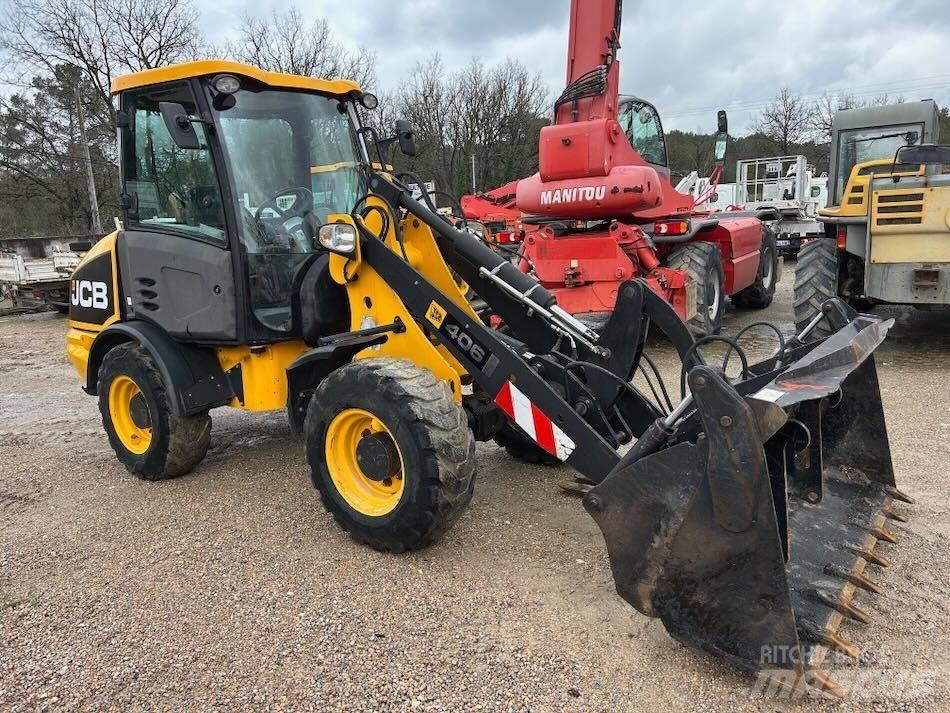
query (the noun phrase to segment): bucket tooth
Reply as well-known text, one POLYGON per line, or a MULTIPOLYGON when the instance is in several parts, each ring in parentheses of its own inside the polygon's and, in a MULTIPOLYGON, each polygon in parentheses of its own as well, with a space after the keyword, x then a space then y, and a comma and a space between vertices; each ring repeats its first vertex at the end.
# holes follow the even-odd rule
POLYGON ((873 527, 868 530, 875 538, 894 544, 898 542, 897 538, 893 534, 881 527, 873 527))
POLYGON ((889 559, 870 550, 862 550, 857 552, 857 554, 868 562, 881 567, 889 567, 891 563, 889 559))
POLYGON ((910 504, 916 504, 916 501, 912 498, 893 486, 884 486, 884 490, 891 498, 910 504))
POLYGON ((823 591, 818 590, 818 596, 820 600, 828 606, 834 609, 843 615, 861 623, 870 624, 872 620, 870 616, 866 613, 852 604, 840 598, 830 595, 823 591))
POLYGON ((845 689, 822 673, 818 671, 812 671, 810 674, 810 681, 812 685, 822 691, 830 694, 838 698, 843 699, 847 698, 847 693, 845 689))
POLYGON ((848 642, 835 633, 828 631, 820 638, 820 643, 826 646, 842 653, 857 660, 860 656, 860 648, 857 646, 848 642))
POLYGON ((874 594, 883 595, 883 589, 876 583, 868 579, 861 574, 850 572, 843 575, 846 580, 857 587, 874 594))
POLYGON ((591 490, 593 486, 589 484, 580 482, 566 482, 562 483, 559 483, 559 488, 565 493, 572 495, 578 495, 582 496, 587 494, 591 490))
POLYGON ((892 509, 888 508, 882 508, 881 512, 886 518, 902 523, 906 523, 910 520, 907 516, 897 512, 892 509))
POLYGON ((880 586, 868 579, 858 572, 849 571, 837 566, 829 565, 825 569, 825 573, 829 575, 841 578, 857 587, 874 594, 883 595, 883 590, 880 586))

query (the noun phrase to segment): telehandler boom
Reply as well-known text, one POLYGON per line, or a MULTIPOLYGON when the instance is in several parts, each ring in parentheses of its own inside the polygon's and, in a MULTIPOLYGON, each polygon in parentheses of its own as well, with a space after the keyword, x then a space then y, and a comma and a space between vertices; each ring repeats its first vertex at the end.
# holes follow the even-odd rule
POLYGON ((896 490, 873 355, 891 323, 859 314, 833 299, 796 339, 783 339, 775 356, 753 365, 735 344, 742 367, 738 379, 704 362, 686 324, 643 280, 623 283, 614 312, 601 331, 594 331, 563 311, 549 290, 413 197, 404 178, 382 171, 384 147, 396 141, 407 154, 415 152, 411 126, 397 121, 397 137, 381 139, 360 121, 359 109, 376 105, 356 84, 271 73, 233 62, 199 61, 120 77, 112 87, 119 100, 122 228, 98 243, 73 274, 67 351, 86 391, 97 396, 105 430, 119 460, 137 477, 158 481, 194 470, 209 448, 212 408, 224 406, 260 411, 286 408, 291 425, 303 433, 312 479, 326 507, 356 540, 386 552, 420 548, 434 541, 453 524, 474 490, 474 444, 508 428, 583 475, 591 485, 583 503, 604 533, 619 594, 645 614, 660 618, 673 637, 748 670, 765 669, 788 685, 843 692, 818 669, 827 649, 856 652, 837 632, 843 619, 868 620, 855 602, 857 590, 877 591, 864 569, 887 564, 876 543, 893 539, 883 524, 903 495, 896 490), (680 400, 649 398, 631 383, 652 326, 670 338, 684 364, 680 400), (467 297, 473 293, 509 327, 506 333, 488 328, 467 297), (825 341, 806 341, 820 322, 833 332, 825 341))

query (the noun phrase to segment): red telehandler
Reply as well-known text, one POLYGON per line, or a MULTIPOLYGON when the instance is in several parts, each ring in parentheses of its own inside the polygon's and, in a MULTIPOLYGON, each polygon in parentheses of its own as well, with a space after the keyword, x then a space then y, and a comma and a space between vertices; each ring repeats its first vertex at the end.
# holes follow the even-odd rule
MULTIPOLYGON (((728 295, 738 307, 762 308, 771 304, 779 268, 774 235, 755 213, 723 214, 696 211, 695 197, 677 192, 670 181, 665 138, 658 113, 648 101, 619 95, 620 0, 571 0, 566 89, 556 101, 554 123, 540 130, 539 173, 482 195, 462 197, 464 216, 487 224, 499 242, 520 241, 518 265, 556 295, 560 307, 572 314, 602 317, 614 309, 620 284, 632 278, 643 278, 700 335, 719 332, 728 295)), ((721 169, 727 139, 726 112, 720 112, 716 144, 717 174, 721 169)))

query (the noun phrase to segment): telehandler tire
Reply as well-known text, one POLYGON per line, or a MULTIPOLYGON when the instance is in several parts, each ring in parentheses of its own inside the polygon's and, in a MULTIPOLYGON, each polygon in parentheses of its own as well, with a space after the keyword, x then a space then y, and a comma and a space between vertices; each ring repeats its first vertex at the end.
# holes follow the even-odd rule
POLYGON ((162 378, 152 357, 138 344, 124 343, 110 350, 104 357, 98 373, 99 408, 109 441, 119 460, 130 473, 143 480, 156 481, 178 477, 192 471, 205 456, 210 445, 211 419, 207 411, 193 416, 179 416, 172 413, 162 378))
MULTIPOLYGON (((821 310, 822 304, 829 299, 836 297, 838 292, 838 253, 835 241, 828 238, 819 238, 802 246, 797 259, 793 297, 794 316, 796 332, 800 333, 821 310)), ((832 330, 824 319, 811 333, 811 339, 818 339, 830 336, 832 330)))
POLYGON ((669 268, 687 271, 696 284, 696 300, 697 314, 686 323, 694 333, 698 336, 718 334, 721 328, 725 307, 725 279, 721 253, 716 245, 706 242, 698 242, 682 245, 671 252, 666 263, 669 268))
POLYGON ((475 471, 475 441, 462 408, 455 402, 448 386, 429 371, 403 359, 371 358, 353 361, 327 376, 312 397, 304 425, 307 454, 312 480, 327 510, 355 540, 381 551, 400 552, 419 549, 437 540, 454 523, 473 494, 475 471))
POLYGON ((762 246, 760 250, 760 261, 755 281, 748 287, 731 296, 732 303, 738 307, 754 309, 762 309, 767 307, 773 302, 778 274, 778 253, 775 232, 769 227, 763 224, 762 237, 762 246))
POLYGON ((512 425, 507 422, 494 437, 495 443, 506 450, 508 455, 517 460, 528 463, 549 466, 555 466, 561 463, 558 459, 546 451, 512 425))

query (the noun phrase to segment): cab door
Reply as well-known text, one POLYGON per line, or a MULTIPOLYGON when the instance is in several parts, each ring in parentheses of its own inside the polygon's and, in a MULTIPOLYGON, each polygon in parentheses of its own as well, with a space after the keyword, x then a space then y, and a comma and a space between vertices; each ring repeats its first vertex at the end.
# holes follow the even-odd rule
POLYGON ((124 94, 121 165, 125 227, 118 240, 120 284, 128 317, 155 323, 179 341, 228 342, 239 338, 233 262, 227 237, 223 193, 204 124, 193 122, 200 144, 199 148, 180 148, 167 129, 159 108, 159 102, 179 103, 192 118, 200 115, 190 81, 155 86, 124 94))
POLYGON ((660 119, 655 107, 646 101, 634 98, 622 100, 617 119, 632 146, 641 157, 669 181, 670 175, 665 137, 660 119))

